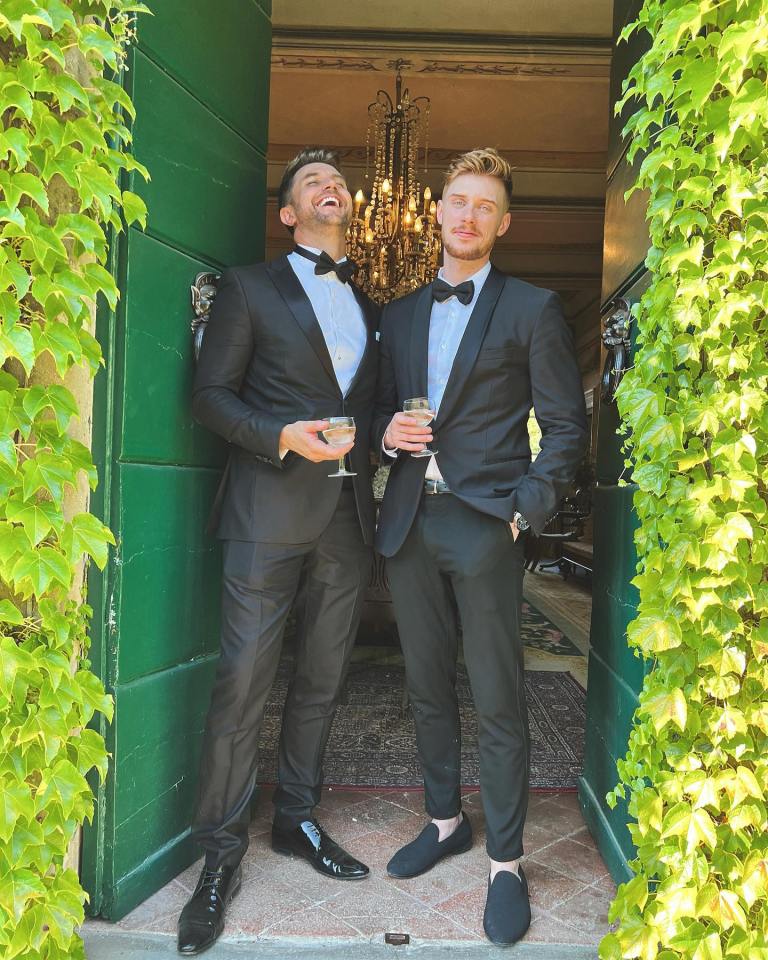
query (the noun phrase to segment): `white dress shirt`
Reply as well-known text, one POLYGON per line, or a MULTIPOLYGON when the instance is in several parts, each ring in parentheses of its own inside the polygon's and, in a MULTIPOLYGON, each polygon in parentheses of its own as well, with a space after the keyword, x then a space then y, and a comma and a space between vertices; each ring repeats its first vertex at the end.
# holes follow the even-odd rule
MULTIPOLYGON (((350 285, 341 281, 334 271, 321 275, 315 274, 315 262, 292 252, 287 258, 309 299, 323 334, 342 395, 346 396, 364 353, 367 341, 367 330, 363 313, 350 285)), ((320 256, 322 250, 310 247, 302 247, 310 252, 320 256)))
MULTIPOLYGON (((428 395, 438 412, 456 355, 470 317, 485 282, 491 270, 491 265, 489 261, 478 271, 466 280, 472 280, 474 287, 473 299, 466 306, 453 295, 441 303, 433 300, 430 317, 427 382, 428 395)), ((433 480, 443 479, 434 455, 428 462, 425 478, 433 480)), ((386 453, 393 457, 397 455, 397 451, 384 448, 386 453)), ((442 268, 438 275, 441 279, 445 279, 442 268)))

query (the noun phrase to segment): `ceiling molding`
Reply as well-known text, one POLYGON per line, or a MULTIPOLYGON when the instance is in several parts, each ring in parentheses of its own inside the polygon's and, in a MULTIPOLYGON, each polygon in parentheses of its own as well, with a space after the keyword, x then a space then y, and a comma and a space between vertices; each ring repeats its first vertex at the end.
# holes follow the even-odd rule
POLYGON ((272 70, 294 71, 298 70, 393 74, 399 67, 407 76, 430 75, 533 78, 538 79, 592 79, 608 81, 612 51, 612 43, 593 39, 565 38, 564 39, 420 33, 375 30, 359 31, 283 30, 273 32, 272 70))
POLYGON ((425 52, 475 51, 479 55, 540 55, 572 57, 578 60, 593 58, 597 61, 610 61, 614 44, 610 38, 569 36, 558 37, 511 34, 487 34, 470 32, 393 30, 371 28, 367 29, 334 29, 273 26, 273 48, 308 47, 318 51, 337 52, 342 49, 359 48, 370 51, 374 47, 382 50, 405 51, 415 54, 425 52))

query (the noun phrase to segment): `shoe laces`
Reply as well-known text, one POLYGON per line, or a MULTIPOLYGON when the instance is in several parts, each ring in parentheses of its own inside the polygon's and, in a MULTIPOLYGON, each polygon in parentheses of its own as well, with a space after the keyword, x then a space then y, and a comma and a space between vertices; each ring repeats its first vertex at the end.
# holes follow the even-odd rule
POLYGON ((221 888, 224 884, 225 880, 224 872, 221 870, 214 871, 205 869, 201 877, 200 884, 200 893, 204 893, 208 887, 212 901, 217 897, 221 897, 221 888))

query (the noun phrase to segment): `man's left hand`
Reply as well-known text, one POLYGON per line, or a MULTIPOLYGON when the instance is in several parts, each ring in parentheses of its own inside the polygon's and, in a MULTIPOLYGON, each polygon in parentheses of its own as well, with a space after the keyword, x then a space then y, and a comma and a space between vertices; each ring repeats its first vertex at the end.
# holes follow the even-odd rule
POLYGON ((514 542, 516 541, 520 533, 519 529, 517 525, 516 521, 510 522, 510 526, 512 533, 514 542))

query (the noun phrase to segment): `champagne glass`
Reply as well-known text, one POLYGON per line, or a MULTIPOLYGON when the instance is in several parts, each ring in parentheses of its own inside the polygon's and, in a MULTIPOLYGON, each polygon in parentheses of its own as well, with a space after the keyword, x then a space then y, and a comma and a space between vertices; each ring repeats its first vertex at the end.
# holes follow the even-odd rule
MULTIPOLYGON (((325 418, 329 425, 322 433, 327 443, 332 446, 346 446, 355 438, 355 422, 353 417, 341 416, 325 418)), ((332 477, 340 477, 354 476, 358 474, 345 470, 345 458, 343 454, 339 459, 338 471, 327 476, 332 477)))
MULTIPOLYGON (((405 400, 403 406, 403 410, 418 426, 426 426, 435 418, 436 414, 435 404, 428 397, 418 397, 405 400)), ((412 451, 410 455, 417 458, 424 457, 430 457, 439 452, 432 450, 427 446, 420 451, 412 451)))

